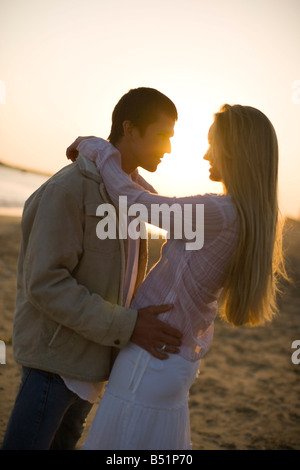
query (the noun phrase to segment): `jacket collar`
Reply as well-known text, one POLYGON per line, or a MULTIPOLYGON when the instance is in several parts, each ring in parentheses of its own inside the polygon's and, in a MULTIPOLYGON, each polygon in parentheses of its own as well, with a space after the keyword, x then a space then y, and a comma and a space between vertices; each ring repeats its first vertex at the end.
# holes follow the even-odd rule
POLYGON ((82 174, 91 179, 99 183, 99 184, 103 182, 103 180, 100 175, 94 163, 90 160, 83 156, 80 153, 76 160, 76 164, 77 164, 82 174))

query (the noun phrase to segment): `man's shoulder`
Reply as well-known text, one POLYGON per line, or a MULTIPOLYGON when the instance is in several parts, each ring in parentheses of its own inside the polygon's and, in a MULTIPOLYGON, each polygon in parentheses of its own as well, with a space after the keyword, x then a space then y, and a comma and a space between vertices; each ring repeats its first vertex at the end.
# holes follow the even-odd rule
POLYGON ((77 161, 68 165, 67 165, 53 175, 26 200, 24 207, 24 213, 35 213, 40 204, 46 207, 53 207, 59 205, 61 201, 72 201, 75 206, 79 208, 85 206, 89 201, 93 201, 95 205, 101 203, 101 195, 99 189, 99 185, 100 177, 89 172, 87 168, 84 172, 77 161))
POLYGON ((44 194, 55 194, 58 199, 60 194, 68 194, 78 200, 79 202, 83 200, 88 193, 99 193, 98 189, 100 178, 88 171, 84 171, 77 161, 68 165, 67 165, 54 174, 31 195, 26 202, 26 205, 37 202, 44 197, 44 194))
POLYGON ((59 184, 69 180, 70 179, 81 179, 83 175, 81 173, 79 170, 78 166, 76 162, 65 166, 58 171, 54 174, 52 176, 48 181, 48 183, 50 183, 59 184))
POLYGON ((62 186, 74 188, 73 184, 78 184, 80 181, 85 180, 93 182, 99 184, 101 181, 99 174, 94 166, 92 162, 87 162, 83 157, 79 157, 75 162, 65 166, 51 177, 48 181, 49 184, 62 185, 62 186))

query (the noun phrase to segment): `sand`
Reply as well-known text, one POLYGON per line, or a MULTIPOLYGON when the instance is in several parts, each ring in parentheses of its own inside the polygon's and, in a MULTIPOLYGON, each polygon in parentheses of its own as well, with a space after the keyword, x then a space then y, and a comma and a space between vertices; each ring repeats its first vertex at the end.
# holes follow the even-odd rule
MULTIPOLYGON (((279 299, 280 313, 270 324, 257 328, 234 328, 217 319, 214 340, 208 353, 201 363, 201 373, 192 387, 190 395, 190 414, 193 446, 193 450, 249 450, 300 449, 300 364, 293 364, 291 357, 294 351, 291 347, 293 340, 300 340, 300 222, 288 219, 285 237, 288 266, 294 280, 294 285, 284 285, 284 291, 279 299)), ((13 405, 20 378, 20 366, 14 362, 11 343, 16 287, 16 273, 20 239, 20 218, 0 216, 0 315, 1 320, 0 338, 6 344, 6 364, 0 364, 0 446, 2 442, 9 415, 13 405)), ((151 264, 159 256, 160 241, 151 240, 151 264)), ((95 406, 88 419, 81 443, 88 430, 96 408, 95 406)))

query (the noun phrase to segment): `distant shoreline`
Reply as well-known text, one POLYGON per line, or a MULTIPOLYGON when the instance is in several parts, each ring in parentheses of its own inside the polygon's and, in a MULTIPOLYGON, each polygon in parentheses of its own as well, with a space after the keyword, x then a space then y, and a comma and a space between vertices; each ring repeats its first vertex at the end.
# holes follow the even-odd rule
POLYGON ((16 166, 18 165, 13 165, 0 161, 0 166, 4 167, 9 169, 16 170, 23 172, 31 173, 43 176, 47 176, 49 177, 53 175, 53 173, 40 170, 33 169, 24 167, 16 166))

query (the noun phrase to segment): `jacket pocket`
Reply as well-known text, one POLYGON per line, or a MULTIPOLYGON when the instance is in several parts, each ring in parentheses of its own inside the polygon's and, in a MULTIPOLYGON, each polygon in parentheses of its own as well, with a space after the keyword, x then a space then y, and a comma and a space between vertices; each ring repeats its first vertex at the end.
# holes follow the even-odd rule
POLYGON ((72 330, 60 324, 58 324, 55 330, 52 334, 50 338, 48 338, 48 342, 47 344, 50 349, 58 349, 62 347, 65 348, 67 343, 70 349, 73 342, 75 347, 76 343, 77 338, 78 340, 78 335, 72 330))
POLYGON ((116 210, 113 205, 108 203, 98 204, 90 203, 85 206, 85 217, 84 240, 84 248, 91 251, 101 252, 105 253, 117 251, 120 249, 118 235, 118 220, 116 217, 116 210), (97 216, 97 209, 99 214, 97 216))
POLYGON ((60 331, 62 327, 62 325, 58 325, 48 344, 49 347, 52 346, 53 343, 55 339, 60 331))

